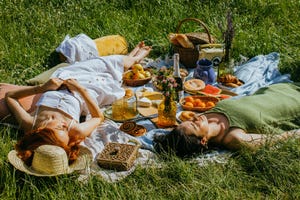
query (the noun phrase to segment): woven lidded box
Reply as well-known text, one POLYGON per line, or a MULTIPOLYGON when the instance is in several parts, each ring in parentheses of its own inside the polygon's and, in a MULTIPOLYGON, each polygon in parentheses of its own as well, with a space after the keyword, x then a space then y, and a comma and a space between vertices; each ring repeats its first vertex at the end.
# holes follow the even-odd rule
POLYGON ((96 158, 99 166, 106 169, 113 169, 119 171, 126 171, 130 169, 133 165, 135 160, 136 160, 138 153, 139 145, 125 144, 112 142, 108 142, 105 146, 102 152, 99 153, 96 158))

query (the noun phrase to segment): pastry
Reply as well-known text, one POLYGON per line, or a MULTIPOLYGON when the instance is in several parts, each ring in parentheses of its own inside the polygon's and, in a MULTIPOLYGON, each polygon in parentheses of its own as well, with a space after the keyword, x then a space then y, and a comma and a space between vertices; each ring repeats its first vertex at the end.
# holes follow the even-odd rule
POLYGON ((129 98, 133 96, 134 94, 133 90, 129 88, 126 88, 125 91, 125 97, 129 98))
POLYGON ((195 113, 191 111, 182 111, 179 117, 180 120, 184 122, 185 121, 192 121, 194 119, 195 115, 195 113))
POLYGON ((146 133, 146 128, 144 126, 134 123, 136 122, 131 121, 127 121, 125 122, 120 126, 120 130, 124 132, 133 136, 140 136, 146 133))
POLYGON ((188 91, 198 91, 202 90, 205 86, 205 84, 202 80, 198 79, 191 79, 189 80, 184 83, 184 89, 188 91))
POLYGON ((217 81, 221 83, 226 86, 231 87, 237 87, 243 85, 243 84, 236 76, 229 74, 224 74, 226 75, 221 75, 223 76, 219 77, 217 81))

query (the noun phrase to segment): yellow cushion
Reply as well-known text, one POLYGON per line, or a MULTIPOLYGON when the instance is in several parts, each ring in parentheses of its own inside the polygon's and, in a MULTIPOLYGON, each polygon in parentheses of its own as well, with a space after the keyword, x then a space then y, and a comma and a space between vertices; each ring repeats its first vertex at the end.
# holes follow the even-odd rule
POLYGON ((119 35, 107 35, 109 36, 105 36, 95 39, 94 40, 96 44, 98 50, 99 56, 116 55, 124 55, 128 53, 128 46, 127 42, 124 37, 123 37, 119 35))

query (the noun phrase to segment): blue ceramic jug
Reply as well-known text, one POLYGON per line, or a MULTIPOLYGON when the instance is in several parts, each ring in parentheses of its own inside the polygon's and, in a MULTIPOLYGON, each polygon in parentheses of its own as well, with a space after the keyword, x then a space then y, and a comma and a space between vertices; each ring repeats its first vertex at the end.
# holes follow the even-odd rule
POLYGON ((204 81, 206 85, 207 84, 211 84, 215 83, 216 79, 216 76, 213 68, 213 64, 210 60, 203 58, 205 59, 198 60, 197 62, 197 66, 195 70, 194 71, 194 78, 200 79, 204 81))

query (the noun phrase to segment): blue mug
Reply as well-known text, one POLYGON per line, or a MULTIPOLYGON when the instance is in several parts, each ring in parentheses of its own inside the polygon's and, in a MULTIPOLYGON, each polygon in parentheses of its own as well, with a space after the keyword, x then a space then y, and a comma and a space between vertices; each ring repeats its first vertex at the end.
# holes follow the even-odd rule
POLYGON ((197 62, 197 66, 195 70, 194 71, 194 78, 200 79, 204 81, 206 85, 207 84, 211 84, 215 83, 216 79, 216 76, 213 68, 213 64, 210 60, 203 58, 205 59, 198 60, 197 62))

